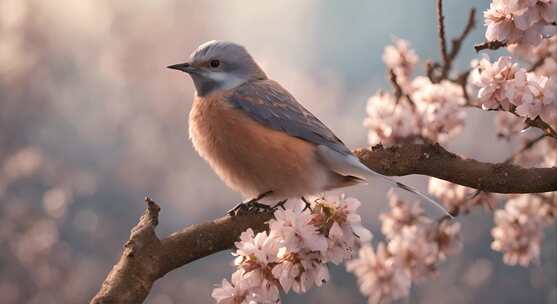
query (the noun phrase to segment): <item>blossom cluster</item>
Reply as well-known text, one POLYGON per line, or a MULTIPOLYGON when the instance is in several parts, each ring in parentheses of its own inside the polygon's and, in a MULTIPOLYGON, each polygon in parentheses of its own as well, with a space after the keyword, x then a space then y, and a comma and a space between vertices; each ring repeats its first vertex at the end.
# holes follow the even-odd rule
POLYGON ((389 93, 381 92, 369 98, 367 105, 367 117, 364 121, 364 126, 369 129, 368 141, 371 145, 380 144, 393 144, 406 138, 417 137, 427 138, 433 141, 445 142, 456 135, 462 130, 465 120, 465 113, 461 106, 464 104, 462 89, 457 85, 449 81, 444 80, 439 83, 432 83, 427 77, 419 76, 406 86, 410 97, 404 96, 398 102, 395 97, 389 93))
POLYGON ((419 58, 415 51, 411 48, 409 42, 403 39, 395 38, 393 41, 393 45, 389 45, 385 47, 383 55, 383 61, 388 68, 393 71, 397 78, 397 80, 401 86, 406 87, 411 80, 412 75, 419 60, 419 58))
POLYGON ((539 116, 544 121, 551 119, 557 109, 556 104, 557 103, 555 90, 549 81, 549 77, 532 72, 528 72, 513 62, 511 56, 503 56, 493 63, 486 59, 480 60, 477 64, 476 69, 471 79, 475 85, 479 87, 478 97, 483 109, 502 109, 506 111, 512 111, 524 118, 534 119, 539 116))
POLYGON ((369 129, 368 141, 371 145, 380 144, 390 145, 405 139, 416 137, 421 137, 440 142, 445 142, 461 131, 464 125, 465 113, 461 107, 465 102, 462 89, 459 85, 447 80, 436 83, 432 83, 429 78, 421 76, 412 78, 413 72, 418 61, 418 57, 407 41, 400 39, 395 39, 394 44, 386 47, 383 56, 384 64, 395 74, 397 83, 404 94, 398 99, 391 94, 381 91, 369 98, 367 105, 367 117, 364 121, 364 126, 369 129))
POLYGON ((532 262, 537 262, 539 258, 541 244, 543 237, 543 228, 553 223, 557 215, 557 198, 554 193, 548 193, 537 195, 517 195, 510 199, 506 204, 505 208, 495 212, 495 226, 491 232, 494 239, 491 245, 492 249, 503 253, 503 260, 506 264, 527 266, 532 262))
POLYGON ((553 0, 493 0, 489 9, 484 12, 485 23, 487 27, 485 36, 488 41, 501 41, 510 44, 517 44, 533 46, 538 44, 543 38, 544 27, 550 25, 556 21, 557 13, 557 1, 553 0))
POLYGON ((370 303, 381 303, 385 301, 398 299, 408 296, 412 281, 420 281, 436 273, 436 267, 439 262, 445 260, 448 255, 454 254, 460 250, 461 245, 459 240, 460 224, 444 220, 437 222, 426 217, 418 202, 411 204, 399 198, 391 191, 389 197, 390 211, 381 215, 382 231, 386 238, 386 242, 380 242, 375 250, 369 244, 361 247, 357 258, 347 262, 347 269, 357 276, 361 292, 368 297, 370 303))
POLYGON ((363 242, 368 242, 371 238, 371 233, 361 226, 361 218, 356 212, 361 203, 357 199, 340 196, 328 195, 312 199, 312 208, 305 208, 302 204, 283 210, 274 211, 274 218, 269 223, 269 232, 260 232, 256 234, 250 228, 242 233, 239 241, 235 243, 237 250, 233 253, 236 257, 234 264, 237 269, 233 274, 230 281, 224 279, 221 287, 215 288, 211 296, 219 303, 233 304, 248 303, 280 303, 279 291, 302 293, 315 286, 320 286, 329 280, 328 263, 339 264, 352 257, 352 251, 363 242))

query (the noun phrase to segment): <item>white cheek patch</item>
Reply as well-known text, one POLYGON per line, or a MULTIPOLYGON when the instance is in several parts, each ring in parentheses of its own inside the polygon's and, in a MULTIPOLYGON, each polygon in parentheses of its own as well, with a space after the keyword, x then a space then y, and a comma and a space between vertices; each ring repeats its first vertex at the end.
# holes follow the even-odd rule
POLYGON ((218 84, 219 89, 224 90, 226 90, 231 89, 240 85, 246 81, 243 79, 230 74, 231 73, 219 72, 207 72, 209 73, 204 73, 204 76, 212 80, 218 84))

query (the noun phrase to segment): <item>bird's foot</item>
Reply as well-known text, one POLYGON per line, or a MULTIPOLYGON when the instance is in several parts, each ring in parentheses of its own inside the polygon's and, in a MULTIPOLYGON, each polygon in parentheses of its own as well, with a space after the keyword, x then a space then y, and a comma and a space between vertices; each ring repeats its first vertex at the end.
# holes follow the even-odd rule
POLYGON ((280 208, 284 210, 286 210, 285 206, 284 206, 287 201, 287 199, 280 201, 273 206, 272 207, 273 210, 278 210, 276 209, 280 208))
POLYGON ((311 211, 312 211, 311 207, 311 203, 304 197, 301 197, 301 198, 305 205, 303 210, 301 211, 304 211, 308 209, 311 211))
POLYGON ((270 194, 272 192, 270 191, 262 194, 255 198, 238 204, 227 212, 228 215, 233 216, 243 214, 248 214, 266 212, 271 212, 275 208, 265 204, 259 203, 260 199, 270 194))

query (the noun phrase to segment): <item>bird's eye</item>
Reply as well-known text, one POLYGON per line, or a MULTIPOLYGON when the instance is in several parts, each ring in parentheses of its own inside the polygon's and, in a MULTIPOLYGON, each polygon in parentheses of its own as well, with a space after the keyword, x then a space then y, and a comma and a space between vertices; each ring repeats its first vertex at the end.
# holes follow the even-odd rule
POLYGON ((220 66, 220 61, 218 60, 212 60, 210 61, 210 65, 212 68, 216 68, 220 66))

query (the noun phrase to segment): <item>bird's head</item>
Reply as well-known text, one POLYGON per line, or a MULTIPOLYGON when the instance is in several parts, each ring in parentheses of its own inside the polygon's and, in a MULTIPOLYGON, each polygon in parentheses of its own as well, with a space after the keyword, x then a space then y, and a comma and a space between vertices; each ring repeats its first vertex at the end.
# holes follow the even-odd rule
POLYGON ((188 62, 168 66, 168 68, 179 70, 189 74, 194 82, 198 96, 204 96, 218 91, 231 89, 249 81, 266 79, 266 75, 243 46, 234 43, 221 41, 210 41, 201 45, 192 54, 188 62))

